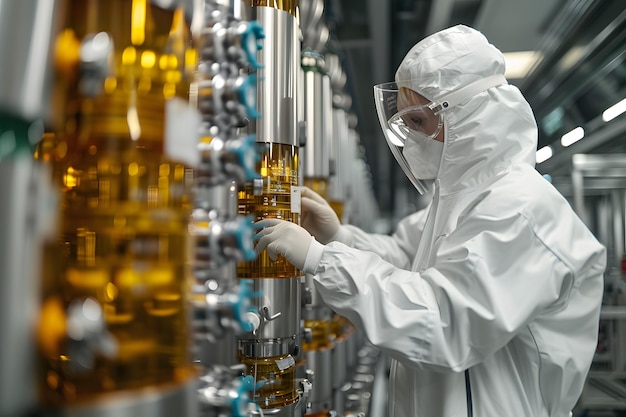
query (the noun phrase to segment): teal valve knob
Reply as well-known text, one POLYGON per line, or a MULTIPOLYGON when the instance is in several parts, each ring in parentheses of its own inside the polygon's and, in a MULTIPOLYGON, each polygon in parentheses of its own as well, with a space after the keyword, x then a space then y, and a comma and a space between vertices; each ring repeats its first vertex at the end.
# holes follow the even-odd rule
POLYGON ((249 393, 259 389, 264 385, 264 382, 255 384, 254 377, 249 375, 239 377, 240 384, 231 403, 231 417, 245 417, 249 416, 248 411, 251 410, 247 407, 252 403, 256 409, 260 408, 259 407, 250 396, 249 393))
POLYGON ((246 391, 253 391, 255 388, 255 384, 254 379, 252 375, 241 376, 242 383, 240 387, 246 391))
POLYGON ((238 377, 239 386, 236 388, 235 393, 231 401, 231 410, 230 417, 246 417, 248 414, 248 404, 253 402, 248 393, 254 390, 254 378, 250 375, 238 377))
POLYGON ((230 302, 234 318, 240 326, 242 331, 247 332, 251 332, 255 329, 254 324, 247 319, 247 313, 253 313, 257 311, 253 306, 250 299, 259 297, 252 290, 252 280, 240 280, 239 290, 235 301, 230 302))
POLYGON ((253 242, 253 238, 256 231, 256 227, 253 222, 252 217, 248 216, 238 216, 237 223, 237 227, 233 232, 237 246, 242 255, 244 261, 251 261, 257 258, 253 242))
POLYGON ((32 159, 35 148, 42 138, 44 131, 44 125, 42 121, 28 121, 18 117, 0 112, 0 161, 5 159, 24 158, 32 159))
POLYGON ((234 155, 235 155, 239 166, 243 169, 247 180, 251 180, 260 178, 260 175, 257 171, 256 165, 260 158, 260 154, 256 142, 256 135, 250 135, 242 139, 228 141, 229 152, 234 155))
POLYGON ((257 82, 256 73, 253 73, 248 75, 237 89, 238 94, 240 103, 244 105, 247 114, 249 118, 255 119, 261 116, 256 107, 256 96, 257 90, 256 86, 257 82))
POLYGON ((249 21, 246 29, 242 35, 242 47, 250 65, 254 68, 262 68, 262 65, 259 64, 256 57, 256 52, 262 48, 260 40, 265 38, 262 26, 256 21, 249 21))

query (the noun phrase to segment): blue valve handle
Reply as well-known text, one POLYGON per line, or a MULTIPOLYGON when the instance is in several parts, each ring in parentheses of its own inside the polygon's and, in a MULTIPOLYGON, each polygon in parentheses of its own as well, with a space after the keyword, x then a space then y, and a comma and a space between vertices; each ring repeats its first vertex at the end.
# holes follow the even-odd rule
POLYGON ((242 382, 236 390, 237 394, 231 401, 231 417, 246 417, 246 413, 247 409, 245 406, 249 403, 254 402, 249 398, 250 397, 246 394, 254 389, 254 378, 250 375, 245 376, 237 378, 242 382))
MULTIPOLYGON (((256 171, 256 163, 260 160, 261 156, 257 148, 255 135, 250 135, 241 140, 234 140, 228 141, 229 146, 233 146, 228 150, 236 156, 245 173, 247 181, 260 178, 260 174, 256 171)), ((255 259, 253 258, 248 260, 255 259)))
POLYGON ((250 312, 255 312, 258 310, 250 304, 250 299, 259 297, 260 295, 252 291, 252 280, 240 280, 240 286, 238 296, 236 302, 230 302, 230 306, 232 307, 233 314, 233 318, 240 324, 241 328, 244 332, 249 332, 253 331, 253 324, 245 319, 245 313, 250 312))
POLYGON ((246 110, 248 117, 255 119, 261 116, 256 107, 256 84, 257 82, 256 73, 252 73, 247 76, 244 81, 241 85, 237 90, 239 100, 244 106, 246 110))
POLYGON ((260 389, 265 385, 266 381, 262 380, 255 383, 254 377, 251 375, 241 376, 242 381, 242 385, 239 389, 246 389, 249 391, 255 391, 260 389), (245 383, 245 388, 244 386, 245 383))
POLYGON ((246 417, 246 414, 241 414, 240 410, 244 409, 244 406, 250 403, 254 403, 254 400, 249 398, 248 393, 260 389, 264 384, 264 380, 259 383, 255 384, 254 378, 250 375, 238 377, 241 383, 237 389, 237 394, 235 398, 231 401, 231 417, 246 417))
POLYGON ((265 38, 262 26, 256 21, 249 21, 246 29, 242 35, 242 44, 241 46, 250 64, 254 68, 262 68, 262 65, 259 64, 256 58, 256 52, 262 48, 260 40, 265 38))
POLYGON ((252 217, 248 216, 239 216, 236 229, 231 232, 236 241, 238 249, 239 249, 243 256, 243 261, 251 261, 257 258, 253 243, 253 237, 257 230, 253 222, 252 217))

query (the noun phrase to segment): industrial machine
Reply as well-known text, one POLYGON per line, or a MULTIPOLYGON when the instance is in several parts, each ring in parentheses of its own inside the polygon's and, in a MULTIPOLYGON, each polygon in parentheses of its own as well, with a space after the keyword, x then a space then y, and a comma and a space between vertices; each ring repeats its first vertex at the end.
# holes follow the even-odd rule
MULTIPOLYGON (((312 281, 283 258, 273 260, 254 249, 255 222, 269 217, 300 223, 300 186, 305 183, 325 195, 331 185, 347 188, 347 180, 334 179, 338 157, 333 118, 333 94, 345 94, 331 87, 332 72, 343 74, 335 55, 332 68, 324 61, 329 33, 323 22, 323 1, 129 0, 28 0, 21 2, 0 0, 0 35, 18 40, 19 46, 0 43, 4 63, 0 69, 0 132, 1 212, 0 265, 2 356, 0 363, 0 416, 108 416, 112 415, 218 417, 235 416, 342 416, 367 414, 376 370, 380 369, 377 350, 368 345, 347 320, 332 313, 315 292, 312 281)), ((347 133, 349 104, 341 108, 341 132, 347 133)))
POLYGON ((139 412, 156 408, 163 416, 174 410, 192 414, 196 372, 189 347, 190 330, 188 294, 189 272, 189 234, 192 170, 197 164, 197 117, 189 102, 189 86, 196 63, 189 52, 190 35, 184 7, 176 1, 163 6, 154 2, 117 0, 104 2, 67 1, 55 41, 55 123, 41 147, 41 155, 51 167, 53 181, 60 193, 59 235, 45 247, 40 297, 41 309, 38 327, 39 387, 43 410, 53 412, 60 409, 80 416, 114 412, 139 412))
MULTIPOLYGON (((239 212, 256 220, 275 218, 299 223, 300 213, 298 137, 297 133, 298 95, 296 79, 299 50, 298 1, 274 2, 252 1, 247 11, 259 24, 265 34, 263 47, 258 51, 257 104, 260 116, 251 128, 255 133, 261 156, 259 167, 260 178, 248 182, 240 191, 239 212)), ((252 376, 259 385, 254 394, 254 401, 268 414, 281 416, 302 415, 306 412, 307 381, 297 379, 296 369, 300 360, 303 331, 301 320, 301 272, 281 257, 274 261, 263 251, 256 260, 239 264, 237 270, 238 279, 252 279, 254 292, 262 295, 252 301, 256 311, 249 315, 253 330, 237 339, 239 361, 246 366, 245 373, 252 376)))

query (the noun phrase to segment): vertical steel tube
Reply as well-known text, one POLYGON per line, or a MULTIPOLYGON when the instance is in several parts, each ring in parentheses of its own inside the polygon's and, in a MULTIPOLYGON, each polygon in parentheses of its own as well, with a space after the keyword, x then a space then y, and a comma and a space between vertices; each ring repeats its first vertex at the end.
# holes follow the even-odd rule
POLYGON ((55 38, 59 14, 64 4, 64 0, 24 0, 20 1, 0 0, 0 54, 3 58, 3 63, 0 67, 0 79, 2 83, 0 90, 0 112, 5 112, 29 120, 36 120, 48 115, 50 109, 49 100, 52 74, 51 67, 51 60, 54 50, 52 42, 55 38))
POLYGON ((37 324, 41 254, 45 228, 55 224, 56 206, 51 204, 52 189, 49 183, 49 174, 39 161, 34 161, 32 152, 43 135, 43 120, 48 118, 51 71, 52 42, 56 33, 56 24, 61 2, 56 0, 26 0, 22 1, 0 0, 0 54, 2 61, 0 68, 0 194, 3 198, 0 202, 0 330, 0 416, 25 416, 35 411, 37 404, 35 329, 37 324))
MULTIPOLYGON (((257 84, 257 105, 260 116, 256 124, 257 142, 263 149, 259 172, 262 178, 257 182, 249 184, 240 194, 240 213, 250 214, 257 220, 265 218, 277 218, 298 223, 300 219, 299 207, 298 104, 298 83, 300 58, 299 28, 297 20, 298 1, 253 0, 249 3, 251 16, 262 26, 265 36, 263 47, 257 54, 259 65, 257 84)), ((256 261, 240 264, 238 268, 238 278, 252 278, 254 290, 264 294, 254 302, 258 311, 259 325, 253 333, 239 337, 239 358, 247 367, 246 373, 265 385, 255 392, 255 400, 262 408, 275 410, 278 415, 292 415, 299 405, 295 374, 300 333, 301 309, 300 272, 283 258, 273 261, 263 252, 256 261)))
POLYGON ((329 110, 332 105, 330 82, 326 70, 324 58, 320 53, 310 50, 302 52, 302 68, 304 72, 304 110, 306 126, 306 144, 303 149, 303 169, 304 183, 322 196, 327 198, 327 188, 330 175, 330 153, 332 137, 332 121, 329 110))

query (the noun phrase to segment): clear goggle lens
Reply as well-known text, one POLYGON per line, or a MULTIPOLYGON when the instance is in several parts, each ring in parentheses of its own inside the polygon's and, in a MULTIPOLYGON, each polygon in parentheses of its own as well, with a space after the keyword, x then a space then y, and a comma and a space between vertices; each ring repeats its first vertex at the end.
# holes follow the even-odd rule
POLYGON ((405 108, 390 117, 388 121, 388 126, 402 144, 404 144, 407 138, 418 137, 434 139, 442 129, 443 123, 442 117, 437 115, 425 104, 420 106, 414 106, 405 108))

